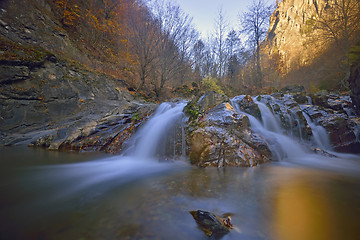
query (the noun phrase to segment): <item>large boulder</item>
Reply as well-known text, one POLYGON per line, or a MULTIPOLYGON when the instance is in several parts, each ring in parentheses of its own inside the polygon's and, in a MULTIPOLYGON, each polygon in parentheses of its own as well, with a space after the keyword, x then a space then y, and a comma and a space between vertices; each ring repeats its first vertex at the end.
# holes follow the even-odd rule
POLYGON ((223 102, 217 106, 201 113, 197 118, 192 118, 187 129, 187 140, 189 156, 191 163, 198 166, 203 167, 213 166, 214 167, 235 166, 250 167, 270 161, 271 152, 261 137, 254 133, 250 128, 249 120, 247 116, 236 112, 229 102, 223 102))
POLYGON ((290 94, 288 93, 295 94, 305 94, 306 92, 305 87, 300 85, 294 85, 290 86, 287 86, 281 89, 280 92, 286 94, 290 94))

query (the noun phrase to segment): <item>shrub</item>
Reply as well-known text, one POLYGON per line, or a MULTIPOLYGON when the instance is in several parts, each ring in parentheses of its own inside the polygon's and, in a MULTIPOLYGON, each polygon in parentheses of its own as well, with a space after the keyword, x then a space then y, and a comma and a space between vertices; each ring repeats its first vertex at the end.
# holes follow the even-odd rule
POLYGON ((221 87, 218 83, 218 80, 209 76, 207 76, 201 81, 201 85, 204 90, 207 91, 213 91, 217 92, 221 94, 225 94, 224 93, 221 87))

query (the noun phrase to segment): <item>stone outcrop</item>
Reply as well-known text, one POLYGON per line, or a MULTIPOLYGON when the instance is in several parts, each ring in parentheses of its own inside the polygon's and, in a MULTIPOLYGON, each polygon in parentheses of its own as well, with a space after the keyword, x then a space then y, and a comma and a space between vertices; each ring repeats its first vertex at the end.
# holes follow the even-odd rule
POLYGON ((267 36, 261 47, 262 62, 265 75, 265 78, 273 83, 272 85, 278 88, 285 84, 296 84, 300 82, 308 89, 316 87, 327 89, 338 89, 343 86, 348 76, 348 68, 345 63, 348 56, 349 47, 359 40, 359 26, 355 17, 350 17, 349 15, 355 16, 359 11, 355 1, 351 1, 352 3, 343 7, 334 0, 283 0, 278 5, 271 17, 267 36), (335 19, 346 19, 347 21, 335 21, 335 19), (327 23, 331 26, 332 31, 326 27, 327 23), (334 17, 334 12, 340 14, 334 17), (342 40, 343 35, 348 37, 342 40), (335 27, 336 31, 331 33, 335 27))
MULTIPOLYGON (((196 117, 191 118, 187 131, 187 142, 189 149, 189 157, 192 164, 203 167, 212 166, 218 167, 231 166, 239 166, 248 167, 255 166, 261 163, 268 162, 271 156, 270 150, 262 139, 250 129, 249 120, 246 115, 237 113, 233 108, 228 100, 213 108, 207 109, 196 117)), ((201 109, 200 103, 206 98, 221 98, 220 94, 215 93, 212 95, 206 95, 200 98, 201 101, 194 103, 190 103, 190 107, 196 105, 201 109)), ((213 101, 210 99, 204 102, 213 101)))
POLYGON ((48 56, 37 62, 21 61, 21 60, 1 62, 0 67, 1 85, 0 92, 0 110, 1 114, 0 123, 0 144, 10 145, 22 142, 32 142, 36 139, 42 138, 35 145, 50 147, 57 149, 60 145, 54 143, 55 139, 59 140, 70 134, 73 128, 83 128, 91 123, 98 120, 113 109, 126 106, 136 99, 127 91, 125 82, 107 76, 96 73, 66 61, 59 61, 53 55, 50 61, 48 56), (57 129, 55 135, 48 136, 47 132, 52 132, 57 129))
POLYGON ((155 109, 157 105, 150 103, 145 104, 134 101, 132 102, 126 103, 106 114, 82 123, 74 122, 69 127, 63 126, 59 127, 46 132, 46 134, 39 138, 31 141, 30 146, 43 147, 55 150, 68 150, 85 152, 88 151, 101 151, 109 153, 119 153, 127 147, 123 145, 137 129, 148 117, 155 109))

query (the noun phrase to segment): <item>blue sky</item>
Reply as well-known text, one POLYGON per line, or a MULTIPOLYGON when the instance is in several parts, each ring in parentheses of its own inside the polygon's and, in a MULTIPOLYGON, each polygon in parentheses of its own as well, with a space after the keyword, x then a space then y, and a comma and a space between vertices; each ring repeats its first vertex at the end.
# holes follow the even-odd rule
MULTIPOLYGON (((247 8, 252 2, 252 0, 177 0, 177 2, 186 13, 193 17, 193 22, 204 38, 214 29, 214 25, 215 19, 218 14, 219 9, 222 7, 224 15, 225 15, 229 23, 229 26, 232 28, 238 29, 239 22, 238 15, 240 13, 247 10, 247 8)), ((269 0, 267 2, 274 2, 276 1, 269 0)))

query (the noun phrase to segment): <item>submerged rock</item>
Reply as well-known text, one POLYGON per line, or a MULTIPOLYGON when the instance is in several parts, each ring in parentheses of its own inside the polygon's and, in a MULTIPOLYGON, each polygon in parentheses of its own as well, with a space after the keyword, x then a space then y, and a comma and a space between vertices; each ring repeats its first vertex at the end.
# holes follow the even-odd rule
POLYGON ((190 213, 193 217, 197 223, 199 227, 208 237, 212 237, 214 239, 218 239, 230 232, 230 231, 233 227, 230 221, 232 219, 228 216, 224 218, 221 218, 212 213, 206 211, 198 210, 196 211, 190 211, 190 213))

